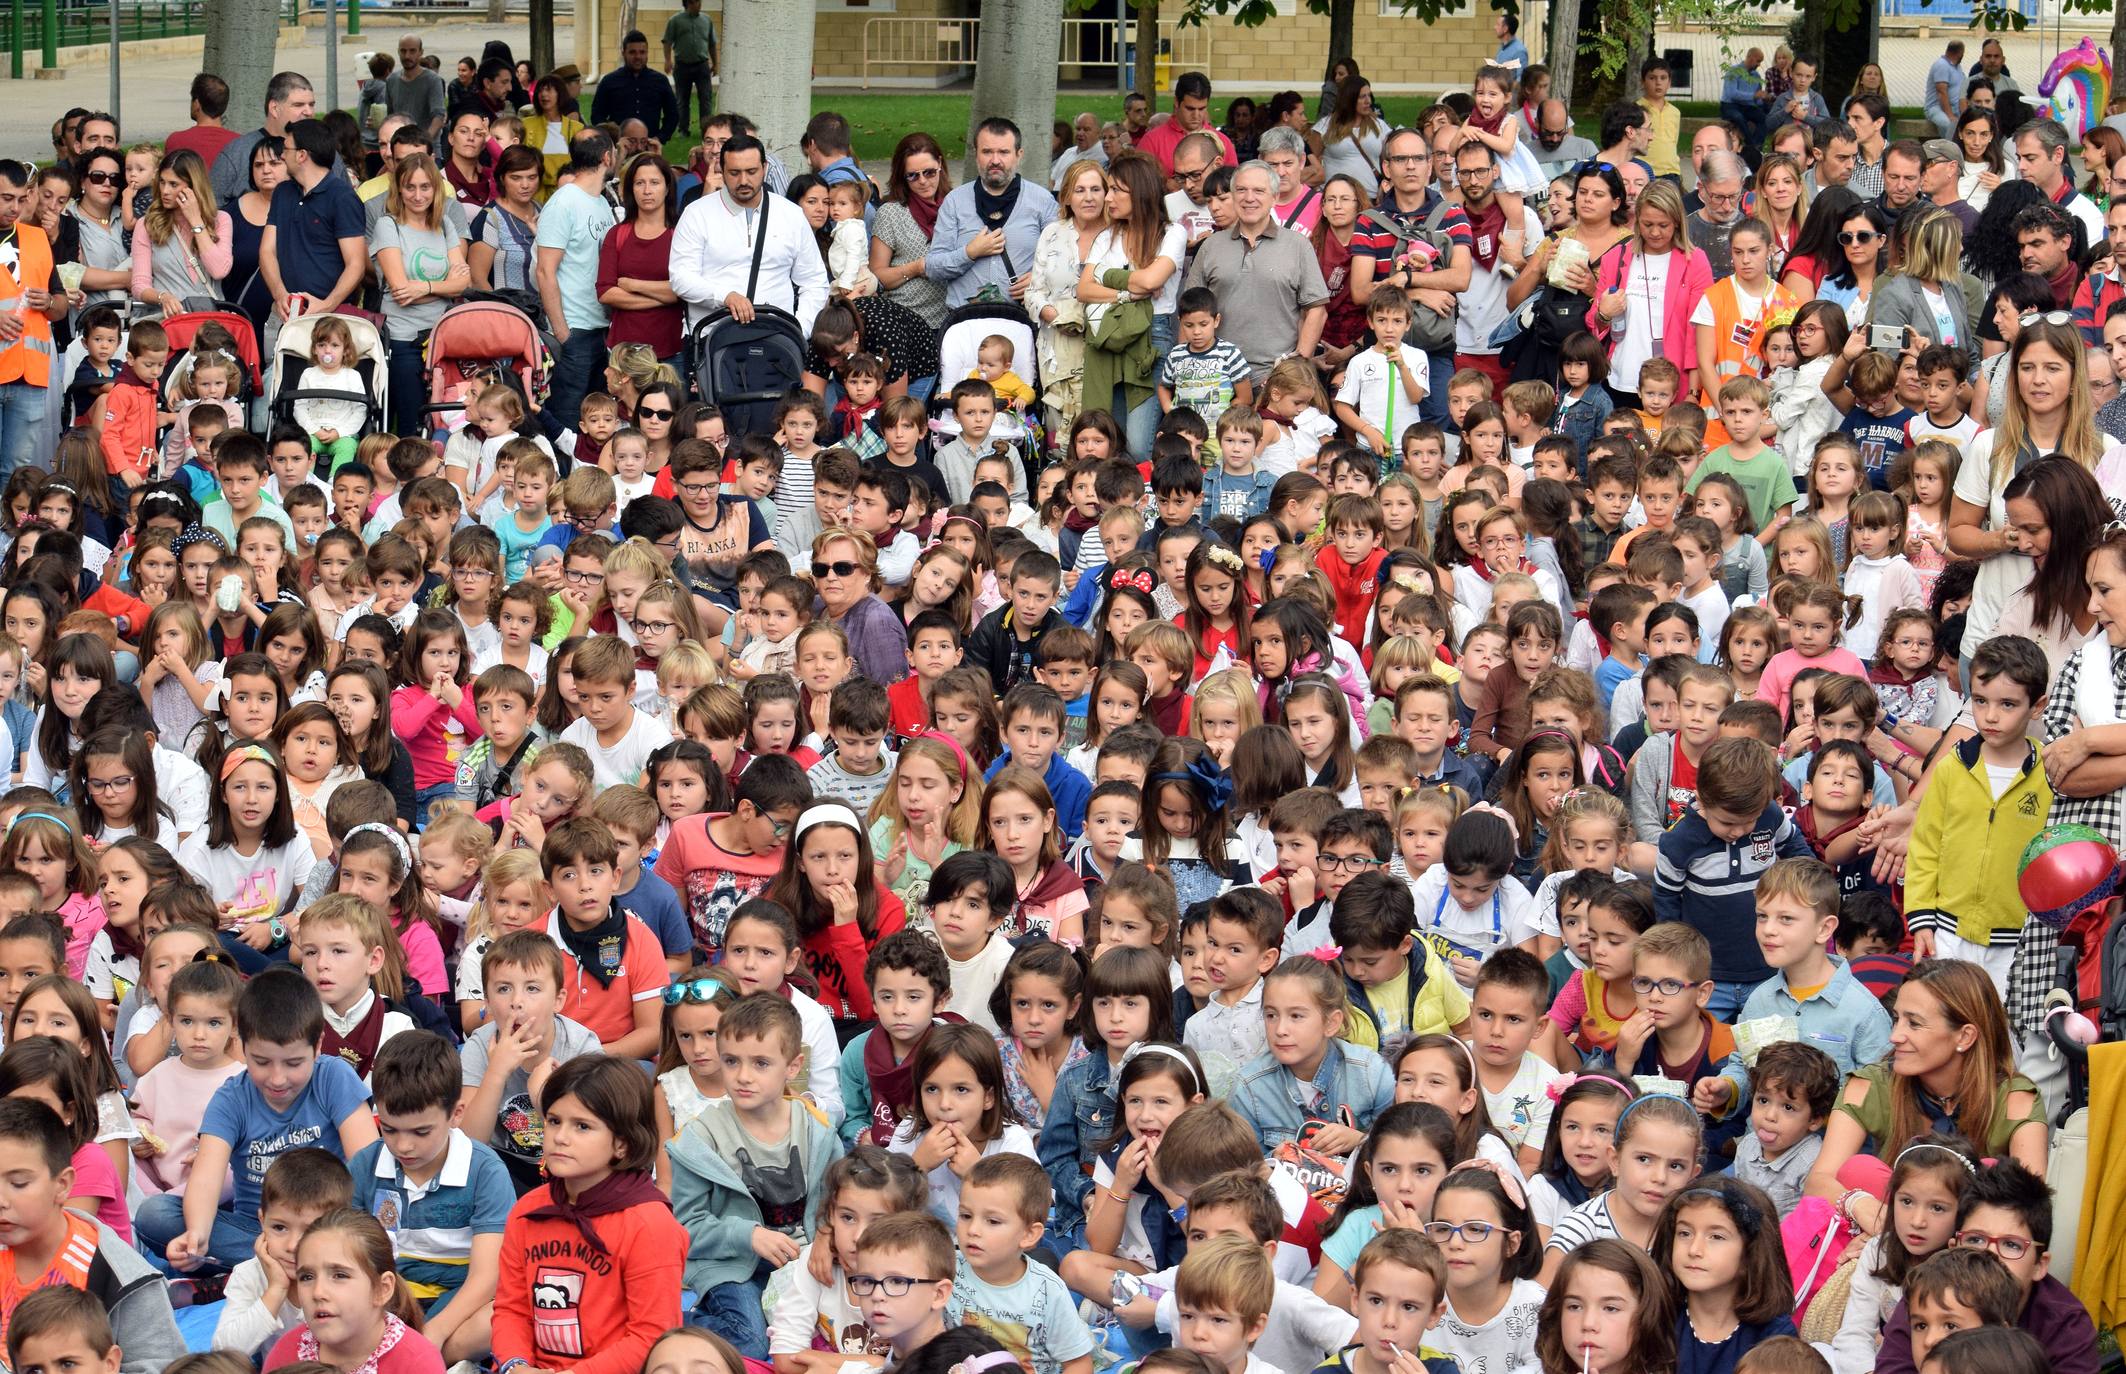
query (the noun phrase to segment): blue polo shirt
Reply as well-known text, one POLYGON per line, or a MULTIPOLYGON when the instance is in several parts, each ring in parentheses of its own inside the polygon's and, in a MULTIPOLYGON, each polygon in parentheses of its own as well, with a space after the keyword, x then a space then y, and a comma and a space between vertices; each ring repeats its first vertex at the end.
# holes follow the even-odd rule
POLYGON ((353 1206, 374 1216, 391 1237, 399 1275, 430 1312, 438 1309, 464 1283, 475 1236, 500 1235, 517 1198, 506 1167, 495 1150, 452 1128, 443 1166, 425 1188, 406 1181, 398 1161, 379 1140, 359 1151, 349 1165, 354 1185, 353 1206))
POLYGON ((322 297, 332 293, 345 267, 339 240, 351 238, 367 242, 366 220, 360 200, 345 178, 329 174, 306 194, 293 179, 275 188, 270 204, 268 225, 275 230, 279 269, 286 290, 322 297))

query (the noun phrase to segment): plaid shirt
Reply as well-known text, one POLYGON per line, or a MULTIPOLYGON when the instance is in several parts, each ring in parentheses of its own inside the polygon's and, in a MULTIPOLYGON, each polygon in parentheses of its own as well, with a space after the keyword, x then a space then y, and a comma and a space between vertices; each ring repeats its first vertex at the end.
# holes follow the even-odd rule
MULTIPOLYGON (((2036 1033, 2042 1019, 2044 999, 2058 982, 2058 933, 2037 921, 2028 921, 2023 928, 2011 968, 2006 1010, 2012 1031, 2020 1038, 2036 1033)), ((2050 824, 2083 824, 2098 830, 2116 847, 2126 847, 2126 788, 2089 799, 2056 794, 2050 814, 2050 824)), ((2080 654, 2069 654, 2059 671, 2042 718, 2042 738, 2047 744, 2076 728, 2076 707, 2080 654)), ((2113 704, 2126 719, 2126 650, 2114 648, 2111 652, 2113 704)))
POLYGON ((1580 538, 1582 554, 1582 567, 1592 569, 1607 561, 1616 543, 1624 531, 1621 523, 1615 530, 1603 531, 1591 516, 1583 516, 1574 523, 1580 538))

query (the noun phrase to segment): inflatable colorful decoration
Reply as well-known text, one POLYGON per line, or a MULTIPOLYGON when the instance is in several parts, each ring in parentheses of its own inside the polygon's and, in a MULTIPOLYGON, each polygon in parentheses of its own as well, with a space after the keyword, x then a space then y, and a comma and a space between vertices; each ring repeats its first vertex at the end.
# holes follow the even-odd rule
POLYGON ((2028 843, 2021 857, 2018 890, 2032 918, 2056 930, 2063 930, 2079 915, 2106 902, 2117 893, 2121 876, 2119 856, 2105 836, 2090 826, 2076 824, 2049 825, 2028 843))
POLYGON ((2108 54, 2085 37, 2074 47, 2061 52, 2048 68, 2037 88, 2043 101, 2035 108, 2039 117, 2049 117, 2061 123, 2076 143, 2101 120, 2111 91, 2111 64, 2108 54))

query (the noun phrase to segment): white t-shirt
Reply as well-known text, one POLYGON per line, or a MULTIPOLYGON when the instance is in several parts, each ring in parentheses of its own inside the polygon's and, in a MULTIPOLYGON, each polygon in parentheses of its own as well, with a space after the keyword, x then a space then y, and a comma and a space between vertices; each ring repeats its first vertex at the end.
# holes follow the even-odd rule
POLYGON ((1525 888, 1510 875, 1500 878, 1493 900, 1477 910, 1465 910, 1451 896, 1445 864, 1435 864, 1411 883, 1419 931, 1435 931, 1480 960, 1503 946, 1522 944, 1539 934, 1534 923, 1534 902, 1525 888))
POLYGON ((1927 440, 1938 439, 1951 443, 1961 449, 1977 436, 1981 429, 1978 421, 1965 413, 1959 413, 1955 423, 1946 427, 1936 425, 1924 411, 1908 422, 1907 430, 1909 439, 1914 446, 1927 440))
MULTIPOLYGON (((1152 299, 1154 314, 1169 315, 1176 313, 1188 238, 1180 225, 1169 223, 1163 234, 1154 258, 1165 258, 1174 265, 1174 270, 1152 299)), ((1087 260, 1096 267, 1096 276, 1111 268, 1132 266, 1122 241, 1112 230, 1105 230, 1095 237, 1087 260)))
POLYGON ((1398 369, 1377 349, 1369 348, 1353 356, 1347 364, 1344 383, 1335 396, 1337 401, 1354 407, 1364 421, 1387 436, 1391 444, 1396 443, 1399 431, 1416 415, 1420 401, 1426 395, 1428 366, 1423 356, 1412 349, 1413 357, 1405 357, 1416 389, 1414 395, 1404 383, 1398 369))
POLYGON ((1720 581, 1716 577, 1705 590, 1694 595, 1686 594, 1681 602, 1697 615, 1701 645, 1700 662, 1710 663, 1720 641, 1720 636, 1731 608, 1720 581))
POLYGON ((1536 1374, 1541 1367, 1535 1352, 1537 1317, 1546 1297, 1544 1288, 1531 1279, 1514 1279, 1505 1304, 1490 1320, 1480 1325, 1468 1325, 1455 1314, 1450 1300, 1442 1312, 1439 1322, 1425 1332, 1425 1345, 1453 1356, 1465 1374, 1536 1374))
POLYGON ((1512 1079, 1500 1091, 1482 1090, 1493 1127, 1517 1150, 1525 1146, 1541 1151, 1547 1139, 1554 1106, 1546 1090, 1558 1070, 1531 1050, 1526 1052, 1512 1079))
MULTIPOLYGON (((1507 293, 1518 274, 1499 263, 1492 267, 1472 266, 1470 284, 1457 298, 1456 347, 1458 351, 1479 355, 1495 356, 1501 349, 1491 341, 1491 335, 1508 316, 1507 293)), ((1536 244, 1541 238, 1541 220, 1534 210, 1524 208, 1522 230, 1525 244, 1536 244)))
POLYGON ((1000 980, 1014 950, 1010 942, 994 934, 988 944, 971 959, 963 963, 947 958, 951 980, 952 996, 944 1010, 955 1013, 995 1035, 1002 1034, 990 1011, 990 996, 1000 980))
POLYGON ((308 837, 299 833, 282 847, 261 847, 247 857, 231 845, 209 847, 205 828, 195 832, 178 848, 175 857, 180 867, 205 884, 218 904, 233 903, 233 917, 272 916, 284 911, 309 879, 317 861, 308 837))
POLYGON ((1609 384, 1616 390, 1637 392, 1641 367, 1656 356, 1662 356, 1667 341, 1657 337, 1664 325, 1667 281, 1674 253, 1634 253, 1630 259, 1623 286, 1627 307, 1621 334, 1616 339, 1609 366, 1609 384))
POLYGON ((597 730, 588 719, 578 719, 563 732, 561 739, 584 749, 594 761, 594 787, 600 790, 610 787, 634 784, 644 771, 650 754, 673 739, 670 730, 659 721, 636 710, 622 739, 609 746, 599 743, 597 730))

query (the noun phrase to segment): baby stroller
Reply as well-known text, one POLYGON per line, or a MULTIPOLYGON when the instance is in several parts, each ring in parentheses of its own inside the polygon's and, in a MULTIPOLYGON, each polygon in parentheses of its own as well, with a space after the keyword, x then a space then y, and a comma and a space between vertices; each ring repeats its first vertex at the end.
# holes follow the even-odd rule
POLYGON ((305 315, 286 321, 278 337, 267 397, 269 419, 273 423, 294 423, 294 405, 299 400, 359 401, 366 409, 358 434, 381 432, 388 409, 388 370, 383 336, 373 317, 347 312, 305 315), (362 378, 364 396, 358 397, 339 391, 300 391, 295 384, 310 365, 313 333, 320 320, 333 317, 347 325, 353 344, 353 356, 348 365, 362 378))
POLYGON ((755 305, 753 320, 741 323, 721 306, 709 312, 692 329, 688 347, 700 399, 719 408, 724 417, 728 435, 773 434, 775 410, 784 394, 803 385, 808 343, 794 316, 774 306, 755 305))
POLYGON ((447 309, 433 328, 426 350, 429 381, 428 411, 432 428, 458 429, 466 422, 465 410, 479 390, 497 380, 512 386, 529 404, 545 401, 552 362, 549 349, 532 318, 508 300, 491 297, 462 302, 447 309))
MULTIPOLYGON (((958 426, 952 417, 951 392, 955 383, 975 374, 981 341, 995 334, 1011 341, 1013 348, 1012 373, 1027 382, 1037 397, 1041 394, 1035 324, 1019 303, 974 301, 950 312, 939 332, 939 374, 932 400, 934 431, 957 437, 958 426)), ((1026 472, 1027 491, 1032 493, 1041 464, 1042 432, 1038 404, 1016 423, 1008 408, 1001 405, 992 437, 1017 446, 1026 472)))
POLYGON ((236 357, 243 367, 234 400, 246 408, 261 393, 261 362, 257 332, 250 319, 235 305, 222 302, 217 310, 189 312, 166 316, 161 320, 173 352, 165 370, 165 398, 176 399, 178 387, 189 373, 197 336, 202 328, 211 324, 225 329, 234 340, 236 357))

